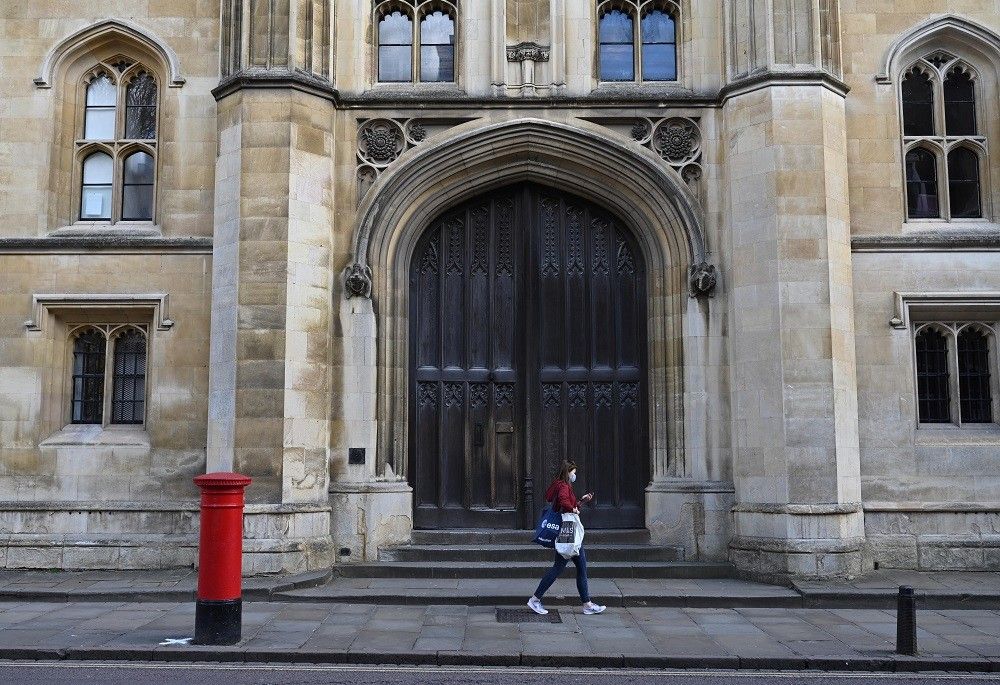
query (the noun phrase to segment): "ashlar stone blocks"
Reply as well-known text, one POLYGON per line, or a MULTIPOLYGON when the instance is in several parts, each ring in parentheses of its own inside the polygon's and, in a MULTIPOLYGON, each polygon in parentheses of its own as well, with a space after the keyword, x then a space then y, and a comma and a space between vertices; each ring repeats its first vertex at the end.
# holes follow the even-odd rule
POLYGON ((864 567, 856 397, 856 382, 843 96, 821 85, 785 86, 773 84, 729 99, 724 106, 730 191, 731 314, 732 318, 734 469, 737 500, 731 556, 740 569, 750 573, 814 575, 855 574, 864 567))

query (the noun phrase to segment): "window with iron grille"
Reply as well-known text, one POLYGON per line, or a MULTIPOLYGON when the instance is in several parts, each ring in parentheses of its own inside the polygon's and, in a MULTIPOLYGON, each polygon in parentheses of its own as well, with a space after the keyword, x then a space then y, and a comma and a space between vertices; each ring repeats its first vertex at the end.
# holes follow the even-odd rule
POLYGON ((949 373, 947 339, 942 333, 932 328, 925 328, 916 337, 916 353, 919 413, 920 421, 924 423, 946 423, 950 421, 949 373))
POLYGON ((114 360, 112 410, 111 423, 120 424, 142 424, 145 393, 146 344, 145 336, 142 332, 132 329, 117 337, 114 347, 114 360))
POLYGON ((147 354, 147 335, 144 327, 131 324, 118 325, 112 324, 92 325, 86 324, 73 331, 72 394, 70 406, 70 421, 75 424, 144 424, 147 354))
POLYGON ((958 335, 957 347, 960 388, 961 419, 963 423, 992 423, 992 396, 990 384, 989 344, 987 335, 974 328, 967 328, 958 335))
POLYGON ((997 322, 930 322, 917 324, 913 340, 918 419, 921 424, 993 424, 998 413, 994 404, 998 395, 996 387, 997 374, 993 367, 997 360, 995 348, 997 322))
POLYGON ((74 339, 73 352, 73 361, 71 415, 71 421, 75 424, 101 424, 103 416, 105 372, 106 341, 103 331, 90 328, 74 339))

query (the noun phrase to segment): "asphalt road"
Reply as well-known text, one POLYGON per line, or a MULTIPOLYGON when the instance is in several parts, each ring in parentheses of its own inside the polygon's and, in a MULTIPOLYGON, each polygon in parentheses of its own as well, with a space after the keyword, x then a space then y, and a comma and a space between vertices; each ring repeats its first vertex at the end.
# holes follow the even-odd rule
POLYGON ((420 667, 265 665, 130 664, 87 662, 32 663, 0 662, 0 684, 21 685, 417 685, 558 685, 564 683, 583 685, 842 685, 974 685, 1000 682, 999 675, 949 674, 865 674, 801 672, 697 672, 693 671, 659 672, 635 670, 594 670, 460 667, 454 668, 420 667))

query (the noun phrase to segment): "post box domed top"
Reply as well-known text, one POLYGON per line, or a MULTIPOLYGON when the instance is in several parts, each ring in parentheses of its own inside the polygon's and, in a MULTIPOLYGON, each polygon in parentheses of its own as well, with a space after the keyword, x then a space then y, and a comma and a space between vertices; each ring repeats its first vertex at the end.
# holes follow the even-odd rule
POLYGON ((251 482, 251 478, 244 475, 232 472, 215 472, 197 476, 193 479, 195 484, 200 488, 205 489, 243 487, 248 486, 251 482))

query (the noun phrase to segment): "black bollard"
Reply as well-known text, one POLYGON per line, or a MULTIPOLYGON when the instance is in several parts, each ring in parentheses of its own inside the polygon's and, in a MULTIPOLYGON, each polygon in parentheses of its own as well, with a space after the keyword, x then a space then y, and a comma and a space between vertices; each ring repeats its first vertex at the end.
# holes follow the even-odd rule
POLYGON ((897 653, 900 654, 913 656, 917 654, 916 628, 916 600, 913 588, 908 586, 900 586, 897 601, 897 653))

